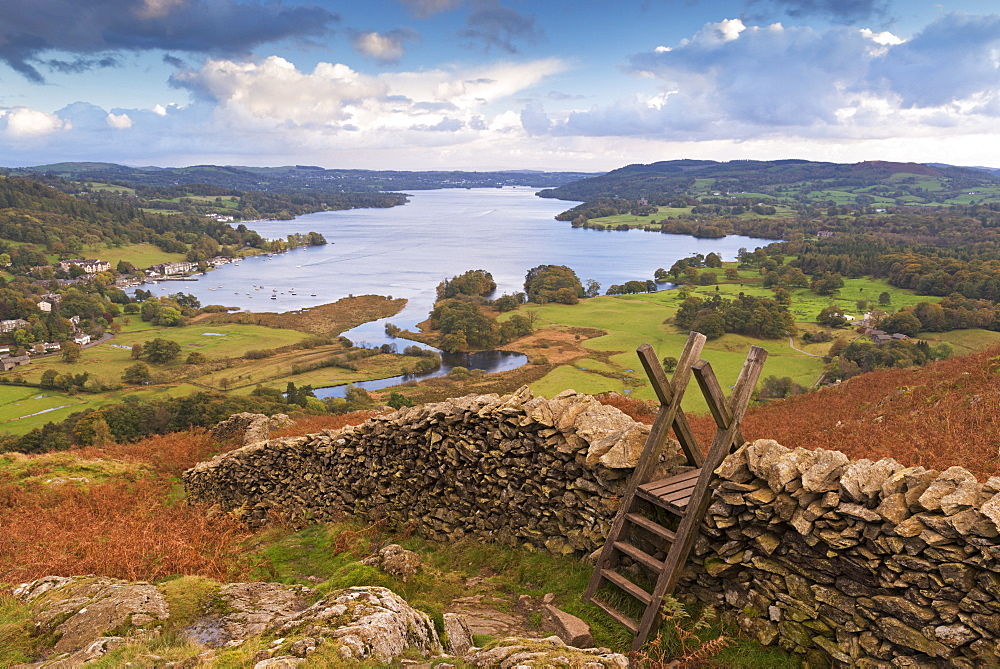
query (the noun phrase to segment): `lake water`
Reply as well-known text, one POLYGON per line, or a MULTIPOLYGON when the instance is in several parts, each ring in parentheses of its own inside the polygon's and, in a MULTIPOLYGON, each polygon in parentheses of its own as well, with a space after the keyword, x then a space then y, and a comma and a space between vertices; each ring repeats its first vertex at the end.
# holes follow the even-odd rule
MULTIPOLYGON (((196 295, 204 304, 221 304, 251 311, 288 311, 332 302, 349 295, 377 294, 409 299, 405 310, 387 320, 406 330, 428 317, 438 282, 474 268, 491 271, 498 286, 497 295, 522 291, 526 270, 541 264, 569 265, 583 281, 594 279, 606 290, 610 285, 652 278, 656 268, 669 268, 675 260, 697 253, 717 252, 726 260, 734 260, 739 247, 753 249, 770 241, 737 236, 711 240, 641 231, 602 231, 572 228, 568 222, 555 221, 553 217, 576 203, 538 198, 530 188, 498 189, 447 189, 413 192, 407 205, 385 209, 360 209, 305 215, 290 221, 255 222, 249 226, 268 239, 282 238, 291 233, 317 231, 331 243, 325 246, 296 249, 283 254, 250 258, 218 269, 193 282, 169 282, 146 288, 163 295, 179 291, 196 295)), ((357 344, 378 345, 386 341, 383 320, 344 333, 357 344)))
MULTIPOLYGON (((407 307, 394 317, 368 323, 343 333, 356 344, 374 346, 393 341, 383 333, 386 321, 411 331, 430 314, 437 284, 473 268, 490 271, 498 285, 497 294, 521 292, 528 269, 543 264, 567 265, 585 282, 594 278, 606 290, 610 285, 652 278, 656 268, 668 268, 679 258, 712 252, 732 261, 741 246, 752 250, 771 241, 737 236, 711 240, 641 231, 598 231, 574 227, 553 217, 576 203, 535 197, 531 188, 447 189, 414 192, 407 205, 384 209, 360 209, 305 215, 290 221, 255 222, 249 226, 270 240, 299 232, 320 232, 330 243, 325 246, 296 249, 287 253, 249 258, 208 273, 197 281, 169 282, 143 287, 161 295, 178 292, 195 294, 203 305, 220 304, 252 311, 284 312, 332 302, 350 295, 373 294, 407 298, 407 307)), ((497 371, 517 367, 527 359, 519 353, 496 358, 444 360, 444 366, 431 375, 443 375, 454 365, 497 371)), ((406 379, 397 378, 357 384, 370 390, 390 386, 406 379)), ((342 396, 343 387, 317 390, 319 396, 342 396)), ((412 342, 397 340, 400 349, 412 342)))

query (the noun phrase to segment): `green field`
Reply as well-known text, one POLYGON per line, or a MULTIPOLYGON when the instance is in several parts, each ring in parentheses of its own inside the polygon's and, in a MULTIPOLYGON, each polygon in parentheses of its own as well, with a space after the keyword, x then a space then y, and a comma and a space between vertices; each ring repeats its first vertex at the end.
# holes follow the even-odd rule
POLYGON ((127 396, 137 396, 147 399, 184 396, 203 389, 189 384, 180 384, 175 386, 153 387, 144 389, 126 388, 119 391, 98 394, 82 393, 72 395, 52 390, 44 390, 34 387, 0 385, 0 433, 22 435, 49 422, 58 422, 67 418, 73 413, 121 401, 127 396))
POLYGON ((185 256, 180 253, 169 253, 162 251, 153 244, 143 243, 112 247, 101 245, 95 245, 85 246, 82 255, 89 258, 97 258, 107 261, 114 268, 120 260, 124 260, 139 268, 144 268, 158 264, 183 260, 185 256))
MULTIPOLYGON (((558 366, 531 387, 539 395, 551 396, 568 388, 590 393, 612 390, 646 400, 656 399, 640 367, 635 350, 641 343, 651 344, 659 357, 680 355, 688 334, 675 327, 672 320, 681 301, 679 290, 624 296, 605 296, 584 300, 576 305, 527 305, 521 309, 536 313, 541 327, 564 328, 596 328, 608 334, 584 341, 581 346, 595 355, 558 366)), ((770 352, 763 375, 786 376, 804 387, 812 387, 820 379, 824 363, 822 358, 831 344, 806 344, 796 335, 793 350, 787 337, 773 340, 756 340, 737 334, 728 334, 707 344, 702 357, 710 362, 721 384, 728 387, 734 383, 749 347, 757 344, 770 352)), ((814 323, 817 316, 826 305, 837 304, 848 314, 861 317, 855 303, 860 299, 869 300, 869 309, 878 308, 878 295, 888 292, 892 303, 883 309, 893 312, 921 301, 937 302, 940 298, 922 296, 888 285, 885 281, 861 278, 845 280, 845 286, 833 296, 820 296, 807 289, 793 289, 791 310, 801 331, 826 331, 849 340, 860 336, 852 329, 832 330, 814 323)), ((947 342, 961 355, 1000 342, 1000 333, 978 330, 963 330, 946 333, 924 333, 920 335, 932 344, 947 342)), ((706 286, 690 286, 691 294, 707 297, 716 293, 733 297, 741 292, 754 296, 772 296, 772 291, 760 285, 760 277, 756 270, 743 269, 737 282, 706 286)), ((702 412, 706 407, 700 393, 693 392, 685 398, 685 408, 702 412)), ((726 263, 727 268, 735 267, 734 263, 726 263)))
POLYGON ((306 333, 260 326, 231 324, 204 326, 200 325, 166 328, 153 327, 133 316, 133 323, 123 328, 121 333, 108 342, 84 349, 79 363, 65 363, 60 356, 41 358, 29 365, 18 369, 17 373, 30 383, 39 383, 42 375, 47 369, 53 369, 61 375, 87 372, 94 378, 108 384, 118 384, 126 367, 135 363, 131 356, 130 346, 160 337, 181 344, 181 353, 177 361, 162 365, 149 365, 154 373, 160 372, 170 377, 187 373, 190 368, 184 361, 191 351, 200 351, 210 360, 240 357, 250 350, 275 348, 295 344, 309 337, 306 333))

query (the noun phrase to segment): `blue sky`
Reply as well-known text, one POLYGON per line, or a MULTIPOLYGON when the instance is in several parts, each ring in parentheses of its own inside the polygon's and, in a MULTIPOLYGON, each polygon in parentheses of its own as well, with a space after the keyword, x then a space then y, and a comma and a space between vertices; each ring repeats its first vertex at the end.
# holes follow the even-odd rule
POLYGON ((69 160, 95 160, 137 165, 177 166, 206 163, 256 165, 312 164, 330 168, 607 170, 631 163, 681 158, 725 160, 799 158, 844 162, 895 160, 1000 167, 1000 4, 995 0, 602 0, 370 0, 354 2, 275 0, 0 0, 0 166, 30 165, 69 160))

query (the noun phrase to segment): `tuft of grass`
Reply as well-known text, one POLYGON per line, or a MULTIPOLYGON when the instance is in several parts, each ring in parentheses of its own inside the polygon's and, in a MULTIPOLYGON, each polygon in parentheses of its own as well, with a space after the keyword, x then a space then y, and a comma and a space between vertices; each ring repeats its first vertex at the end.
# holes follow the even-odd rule
POLYGON ((55 641, 32 632, 33 624, 29 607, 19 602, 10 594, 6 592, 0 592, 0 666, 9 666, 31 662, 37 655, 40 649, 55 641))
POLYGON ((219 581, 199 576, 180 576, 160 583, 158 587, 167 599, 170 613, 170 626, 176 629, 192 623, 202 615, 207 605, 218 592, 222 585, 219 581))

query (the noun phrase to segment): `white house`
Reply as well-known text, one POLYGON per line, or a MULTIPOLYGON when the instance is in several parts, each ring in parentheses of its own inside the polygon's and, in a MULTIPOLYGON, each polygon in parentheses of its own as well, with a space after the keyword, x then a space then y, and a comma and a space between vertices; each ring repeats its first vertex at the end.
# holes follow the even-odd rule
POLYGON ((72 259, 68 260, 60 261, 58 266, 60 270, 67 271, 73 266, 79 267, 88 274, 95 274, 104 271, 108 271, 112 268, 109 262, 96 259, 72 259))
POLYGON ((0 320, 0 333, 7 333, 12 332, 17 329, 28 325, 29 324, 26 320, 20 319, 10 319, 6 320, 0 320))

